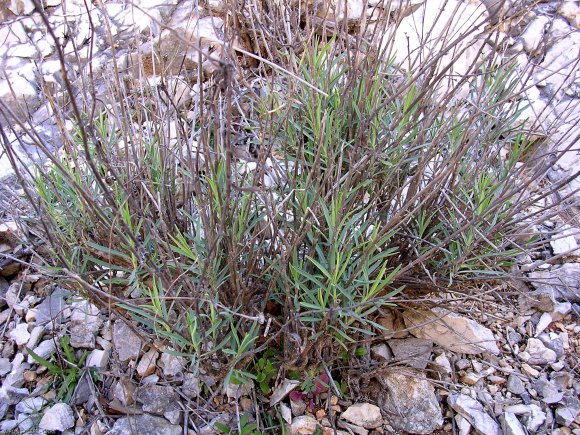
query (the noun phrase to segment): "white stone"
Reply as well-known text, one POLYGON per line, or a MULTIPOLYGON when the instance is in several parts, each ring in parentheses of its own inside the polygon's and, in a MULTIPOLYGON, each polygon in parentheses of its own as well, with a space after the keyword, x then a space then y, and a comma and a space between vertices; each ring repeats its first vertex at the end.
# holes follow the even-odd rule
POLYGON ((29 414, 34 414, 40 411, 47 402, 44 398, 40 397, 33 397, 27 398, 22 400, 21 402, 17 404, 15 408, 16 412, 20 413, 29 414))
POLYGON ((507 406, 503 411, 512 413, 516 415, 525 415, 525 422, 526 428, 530 431, 535 432, 541 425, 546 419, 546 415, 541 409, 538 405, 533 404, 527 405, 519 404, 515 405, 507 406))
POLYGON ((163 352, 159 361, 159 365, 163 370, 164 376, 173 377, 183 373, 185 361, 183 357, 178 356, 163 352))
POLYGON ((541 340, 534 338, 528 338, 527 344, 526 351, 530 356, 528 363, 534 365, 544 365, 552 363, 556 361, 557 357, 556 353, 552 350, 545 347, 541 340))
POLYGON ((318 421, 313 417, 308 415, 305 415, 294 418, 290 428, 290 435, 307 435, 312 434, 315 432, 318 425, 318 421))
POLYGON ((428 339, 451 351, 472 354, 478 354, 486 351, 498 355, 500 351, 496 343, 492 331, 473 320, 468 319, 440 308, 434 308, 430 311, 422 310, 406 310, 403 314, 406 325, 415 337, 428 339))
POLYGON ((34 2, 31 0, 11 0, 7 7, 12 13, 18 16, 23 15, 30 15, 35 9, 34 2))
POLYGON ((362 403, 360 404, 355 404, 350 406, 342 413, 341 417, 354 424, 368 429, 376 428, 382 425, 383 421, 380 409, 378 406, 367 403, 362 403))
POLYGON ((559 232, 553 235, 550 244, 555 255, 580 255, 580 248, 576 240, 575 236, 578 231, 570 227, 566 227, 559 232))
POLYGON ((8 333, 8 338, 12 339, 16 344, 18 346, 22 346, 26 344, 30 338, 30 334, 28 331, 28 324, 24 323, 20 323, 13 329, 8 333))
MULTIPOLYGON (((51 354, 55 353, 57 349, 54 339, 49 339, 42 342, 35 348, 33 350, 34 353, 42 358, 47 359, 51 354)), ((26 361, 30 364, 35 363, 35 360, 29 355, 26 361)))
POLYGON ((540 318, 538 323, 536 326, 536 330, 535 335, 536 337, 540 335, 552 322, 553 321, 552 316, 550 313, 543 313, 540 318))
POLYGON ((142 342, 140 338, 121 320, 117 320, 114 324, 113 329, 113 341, 115 349, 121 362, 125 362, 131 359, 137 359, 141 350, 142 342))
POLYGON ((378 378, 383 388, 377 399, 377 403, 391 426, 395 429, 410 433, 418 433, 422 434, 431 433, 442 426, 443 420, 440 407, 431 382, 423 377, 416 371, 394 370, 386 372, 383 376, 378 378), (407 411, 402 414, 401 409, 407 411))
POLYGON ((32 112, 40 105, 40 98, 37 90, 34 85, 23 77, 14 74, 9 76, 8 80, 0 79, 0 99, 14 115, 17 119, 26 119, 28 113, 27 108, 32 112))
POLYGON ((275 405, 282 400, 300 384, 300 382, 295 380, 285 379, 282 383, 276 387, 272 394, 270 398, 270 407, 275 405))
POLYGON ((496 421, 485 412, 482 404, 468 396, 461 394, 453 394, 448 397, 448 404, 457 412, 467 419, 472 426, 480 433, 488 435, 501 435, 501 430, 496 421))
POLYGON ((558 8, 558 13, 570 23, 574 27, 577 29, 580 29, 580 7, 578 6, 578 2, 574 1, 563 1, 558 8))
POLYGON ((331 0, 325 3, 325 7, 322 8, 318 14, 319 17, 328 19, 338 23, 343 22, 346 17, 346 21, 353 21, 360 20, 365 14, 365 4, 364 0, 331 0))
POLYGON ((101 370, 106 369, 108 362, 110 352, 108 350, 94 349, 88 356, 86 360, 85 366, 88 368, 95 368, 101 370))
POLYGON ((156 363, 159 356, 157 349, 153 348, 147 352, 143 355, 137 366, 136 370, 139 376, 143 378, 152 374, 156 372, 156 363))
POLYGON ((85 300, 83 301, 72 303, 72 312, 70 322, 70 343, 73 348, 85 348, 94 349, 96 342, 96 336, 102 323, 102 320, 99 316, 99 310, 96 306, 85 300))
POLYGON ((522 425, 518 419, 515 414, 508 412, 504 412, 500 418, 504 435, 527 435, 522 425))
POLYGON ((47 431, 64 431, 73 427, 74 425, 74 417, 73 412, 70 406, 64 403, 57 403, 47 410, 45 412, 39 424, 40 428, 47 431))
POLYGON ((524 49, 529 53, 534 52, 539 46, 543 39, 546 27, 550 23, 550 18, 543 16, 538 16, 537 18, 530 22, 524 31, 520 35, 524 42, 524 49))

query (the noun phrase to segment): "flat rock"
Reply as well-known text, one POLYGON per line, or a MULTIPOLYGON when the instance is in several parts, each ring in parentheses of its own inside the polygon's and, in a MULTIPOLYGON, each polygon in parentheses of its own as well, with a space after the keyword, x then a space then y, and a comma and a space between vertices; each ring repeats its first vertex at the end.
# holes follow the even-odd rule
POLYGON ((152 348, 144 354, 141 358, 137 366, 136 370, 138 374, 142 378, 153 374, 156 370, 156 363, 159 356, 157 349, 152 348))
POLYGON ((120 361, 125 362, 129 360, 136 360, 139 356, 142 345, 142 342, 138 335, 133 332, 131 328, 126 325, 124 321, 120 320, 116 320, 113 326, 113 339, 114 347, 117 352, 120 361))
POLYGON ((28 341, 30 338, 30 334, 28 330, 28 324, 24 323, 20 323, 14 328, 8 332, 8 338, 14 341, 17 346, 22 346, 28 343, 28 341))
POLYGON ((15 409, 17 413, 29 414, 33 414, 38 413, 47 402, 43 397, 31 397, 29 398, 23 399, 20 403, 16 404, 15 409))
POLYGON ((528 431, 534 432, 543 424, 546 419, 546 414, 538 405, 532 404, 527 405, 521 404, 516 405, 511 405, 506 407, 503 411, 512 413, 516 415, 524 415, 524 422, 526 427, 528 431))
POLYGON ((72 303, 72 313, 70 321, 70 343, 73 348, 83 348, 94 349, 96 342, 96 336, 102 324, 102 320, 99 316, 99 309, 94 305, 87 301, 85 301, 72 303))
POLYGON ((121 418, 116 421, 113 427, 106 435, 127 435, 144 434, 182 435, 183 431, 181 426, 172 424, 163 418, 146 414, 121 418))
POLYGON ((63 311, 67 306, 66 299, 70 296, 70 292, 57 286, 54 291, 35 308, 36 314, 36 324, 50 324, 53 322, 61 323, 63 319, 63 311))
POLYGON ((580 413, 580 400, 575 397, 566 397, 562 402, 560 406, 556 409, 555 414, 556 422, 567 427, 571 426, 578 417, 580 413))
POLYGON ((502 433, 500 428, 497 422, 485 412, 482 404, 468 396, 461 394, 451 394, 448 398, 448 403, 454 410, 460 414, 476 429, 478 433, 489 435, 501 435, 502 433))
POLYGON ((553 292, 555 299, 567 302, 580 302, 580 263, 567 263, 558 268, 553 268, 549 270, 535 271, 530 274, 530 278, 534 286, 539 290, 545 290, 553 292))
POLYGON ((526 352, 531 356, 526 362, 532 365, 544 365, 552 363, 557 360, 557 355, 553 350, 549 349, 543 344, 541 340, 534 338, 529 338, 527 342, 526 352))
POLYGON ((500 352, 492 332, 474 320, 468 319, 440 308, 434 308, 430 311, 424 310, 408 310, 403 313, 406 326, 411 329, 411 333, 416 337, 430 340, 439 345, 451 351, 469 354, 479 354, 484 352, 488 352, 498 355, 500 352))
POLYGON ((520 395, 522 394, 526 391, 523 383, 519 376, 513 373, 511 373, 508 377, 507 384, 506 386, 508 391, 512 393, 513 394, 520 395))
POLYGON ((366 429, 373 429, 383 425, 383 420, 380 408, 375 405, 367 403, 362 403, 349 406, 341 415, 341 417, 355 425, 360 426, 366 429))
POLYGON ((178 409, 178 404, 179 398, 177 392, 173 387, 150 384, 146 384, 138 388, 135 393, 135 399, 143 405, 143 411, 156 414, 161 414, 178 409))
POLYGON ((379 393, 377 403, 388 419, 391 425, 396 429, 403 431, 420 434, 428 434, 441 427, 443 422, 440 406, 435 395, 433 385, 427 380, 421 377, 420 373, 411 371, 403 372, 389 371, 378 379, 384 389, 379 393))
POLYGON ((70 406, 64 403, 57 403, 46 410, 39 424, 40 428, 47 431, 60 431, 62 432, 73 427, 74 425, 74 417, 72 409, 70 406))
POLYGON ((407 339, 392 339, 387 342, 392 351, 396 361, 406 363, 410 366, 421 370, 425 369, 430 359, 433 346, 433 341, 419 338, 409 338, 407 339))
POLYGON ((174 377, 183 374, 185 363, 185 359, 182 357, 163 352, 159 361, 159 366, 162 368, 164 376, 170 377, 174 377))
POLYGON ((527 435, 522 425, 514 413, 505 412, 500 416, 500 420, 503 432, 504 435, 527 435))
POLYGON ((316 430, 318 426, 318 421, 314 417, 306 415, 302 415, 293 419, 290 429, 290 433, 293 435, 309 435, 313 434, 316 430))

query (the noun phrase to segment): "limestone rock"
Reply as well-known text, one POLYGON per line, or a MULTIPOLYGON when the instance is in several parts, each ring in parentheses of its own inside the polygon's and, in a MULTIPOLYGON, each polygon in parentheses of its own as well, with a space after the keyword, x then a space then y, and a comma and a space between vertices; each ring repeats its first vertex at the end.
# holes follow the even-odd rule
POLYGON ((362 427, 366 429, 373 429, 382 425, 383 421, 380 408, 375 405, 367 403, 362 403, 349 406, 342 414, 341 417, 354 424, 362 427))
POLYGON ((503 432, 504 435, 527 435, 521 423, 517 418, 515 414, 507 412, 504 412, 500 418, 501 423, 503 432))
POLYGON ((142 345, 141 339, 121 320, 117 320, 114 324, 113 329, 113 339, 114 347, 117 352, 120 361, 125 362, 129 360, 135 360, 138 358, 142 345))
POLYGON ((184 358, 179 356, 173 355, 169 353, 163 352, 159 361, 159 365, 163 370, 164 376, 170 377, 174 377, 179 375, 183 373, 185 362, 184 358))
POLYGON ((396 429, 412 433, 427 434, 432 432, 442 426, 443 420, 440 407, 434 392, 432 384, 417 372, 410 371, 406 372, 388 372, 379 380, 384 390, 380 392, 377 401, 379 406, 388 419, 391 425, 396 429))
POLYGON ((574 1, 563 1, 558 8, 558 13, 570 23, 574 27, 577 29, 580 29, 580 6, 574 1))
POLYGON ((45 411, 45 412, 39 424, 40 428, 47 431, 60 431, 62 432, 73 427, 74 425, 74 417, 73 412, 70 406, 64 403, 57 403, 45 411))
POLYGON ((290 428, 291 435, 310 435, 314 433, 318 427, 318 423, 316 419, 311 416, 305 415, 294 418, 290 428))
POLYGON ((148 376, 156 372, 156 363, 159 355, 156 348, 152 348, 144 354, 141 358, 138 364, 136 369, 138 374, 141 378, 148 376))
POLYGON ((469 354, 479 354, 486 351, 498 355, 500 352, 492 332, 487 328, 473 320, 468 319, 440 308, 434 308, 430 311, 422 310, 408 310, 403 313, 405 323, 413 335, 419 338, 428 339, 449 350, 469 354))
POLYGON ((143 404, 143 411, 156 414, 161 414, 178 409, 178 397, 177 393, 173 387, 149 384, 147 384, 138 388, 135 393, 135 399, 139 402, 143 404))
POLYGON ((88 301, 81 301, 72 304, 72 311, 70 327, 70 343, 73 348, 83 348, 94 349, 96 342, 96 336, 102 324, 102 320, 99 316, 99 309, 88 301))
POLYGON ((397 361, 406 363, 414 368, 421 369, 425 369, 430 359, 433 343, 432 341, 419 338, 410 338, 408 339, 393 339, 388 341, 388 344, 392 351, 396 360, 397 361))
POLYGON ((553 350, 549 349, 543 344, 541 340, 534 338, 529 338, 527 342, 526 352, 530 355, 530 359, 526 363, 534 365, 544 365, 552 363, 557 360, 557 355, 553 350))
POLYGON ((501 435, 501 430, 496 421, 485 412, 482 404, 468 396, 461 394, 451 394, 448 398, 448 403, 454 410, 460 414, 476 429, 478 433, 489 435, 501 435))
POLYGON ((8 338, 12 339, 16 344, 17 346, 21 346, 26 345, 30 337, 30 333, 28 331, 28 324, 24 323, 20 323, 8 333, 8 338))
POLYGON ((147 414, 133 416, 121 418, 116 421, 113 427, 106 435, 123 435, 146 434, 182 435, 183 431, 182 426, 171 424, 163 418, 154 416, 147 414))
MULTIPOLYGON (((11 75, 8 80, 4 79, 0 79, 0 98, 7 107, 12 112, 13 116, 17 119, 23 120, 27 118, 29 112, 32 113, 39 107, 41 102, 38 91, 35 86, 26 79, 18 75, 11 75)), ((4 114, 8 112, 3 110, 4 114)))

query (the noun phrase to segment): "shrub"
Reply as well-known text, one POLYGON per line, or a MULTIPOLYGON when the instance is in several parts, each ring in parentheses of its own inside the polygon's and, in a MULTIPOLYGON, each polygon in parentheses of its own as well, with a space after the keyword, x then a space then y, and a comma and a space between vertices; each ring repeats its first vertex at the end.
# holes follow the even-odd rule
MULTIPOLYGON (((50 164, 36 167, 28 191, 37 205, 54 261, 66 280, 73 280, 94 302, 124 310, 148 330, 212 373, 226 373, 225 382, 256 378, 246 367, 253 356, 271 347, 280 348, 286 370, 301 369, 313 355, 331 364, 345 350, 382 328, 374 322, 381 309, 405 298, 467 288, 474 283, 503 277, 518 255, 535 244, 529 228, 540 217, 530 208, 546 195, 536 184, 552 163, 536 155, 536 142, 518 119, 524 103, 518 97, 524 78, 514 65, 502 63, 492 56, 468 67, 473 79, 442 88, 446 76, 434 68, 415 74, 406 71, 385 51, 375 51, 342 30, 332 37, 314 27, 292 28, 303 39, 302 51, 289 51, 281 38, 282 29, 264 37, 271 57, 255 70, 226 72, 238 67, 232 45, 224 44, 220 75, 199 87, 190 118, 143 88, 130 98, 118 98, 114 93, 96 117, 72 97, 71 113, 56 110, 62 126, 71 118, 77 128, 73 135, 62 129, 62 152, 47 154, 50 164), (251 73, 258 73, 259 92, 245 84, 251 73), (467 99, 451 104, 454 95, 468 84, 467 99)), ((248 16, 241 14, 238 32, 248 31, 248 16)), ((428 60, 435 66, 442 57, 433 53, 428 60)))

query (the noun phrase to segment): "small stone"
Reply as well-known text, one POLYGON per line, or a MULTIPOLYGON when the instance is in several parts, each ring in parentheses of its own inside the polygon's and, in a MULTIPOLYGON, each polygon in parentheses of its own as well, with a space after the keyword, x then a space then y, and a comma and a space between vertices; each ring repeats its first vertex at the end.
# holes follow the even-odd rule
POLYGON ((131 405, 135 402, 134 395, 136 388, 134 384, 127 378, 121 378, 115 385, 113 389, 113 397, 119 401, 122 404, 126 406, 131 405))
POLYGON ((392 351, 396 361, 407 363, 410 366, 421 370, 425 369, 430 359, 433 343, 432 341, 419 338, 410 338, 406 339, 392 339, 387 342, 392 351))
POLYGON ((440 373, 441 374, 450 374, 452 373, 452 369, 450 361, 444 353, 443 353, 435 357, 435 358, 432 365, 432 369, 440 373))
POLYGON ((72 304, 72 312, 70 320, 70 345, 75 348, 81 348, 94 349, 96 342, 96 336, 101 326, 102 322, 99 316, 99 310, 96 306, 85 300, 85 301, 76 302, 72 304))
POLYGON ((107 350, 93 349, 86 359, 85 366, 88 368, 95 368, 99 370, 105 370, 107 366, 109 357, 109 351, 107 350))
POLYGON ((173 355, 169 353, 163 352, 159 361, 159 365, 163 370, 164 376, 169 377, 174 377, 179 375, 183 373, 185 362, 184 358, 179 356, 173 355))
POLYGON ((504 412, 500 418, 501 423, 503 432, 504 435, 527 435, 521 423, 517 418, 515 414, 507 412, 504 412))
POLYGON ((544 365, 552 363, 557 360, 557 355, 553 350, 549 349, 543 344, 541 340, 534 338, 528 338, 526 350, 529 355, 530 355, 530 359, 526 362, 533 365, 544 365))
MULTIPOLYGON (((350 434, 352 433, 358 435, 368 435, 369 431, 368 430, 364 428, 350 423, 342 419, 338 419, 338 427, 345 429, 349 432, 346 433, 350 434)), ((339 433, 341 432, 340 430, 339 433)))
POLYGON ((13 329, 8 333, 8 338, 12 339, 16 344, 18 346, 22 346, 26 344, 30 338, 30 334, 28 331, 28 324, 24 323, 20 323, 13 329))
POLYGON ((313 434, 316 430, 318 426, 318 421, 313 417, 308 415, 305 415, 294 418, 292 422, 290 429, 290 433, 293 435, 309 435, 313 434))
POLYGON ((64 319, 63 312, 67 306, 66 299, 70 296, 70 292, 59 287, 56 287, 52 294, 47 297, 35 308, 36 314, 36 320, 37 324, 42 325, 46 324, 51 328, 53 323, 61 323, 64 319))
POLYGON ((513 373, 512 373, 508 376, 507 385, 507 390, 512 393, 517 395, 521 395, 525 392, 525 388, 523 383, 519 376, 513 373))
POLYGON ((575 397, 571 398, 567 398, 563 400, 561 406, 556 409, 555 413, 556 423, 569 427, 575 422, 578 417, 580 413, 580 400, 575 397))
POLYGON ((431 433, 442 426, 443 420, 440 407, 432 384, 427 380, 421 377, 417 372, 389 371, 378 379, 383 388, 377 400, 378 405, 389 421, 390 425, 399 430, 412 433, 431 433), (401 413, 401 409, 406 409, 405 413, 401 413))
POLYGON ((45 330, 44 327, 40 326, 35 326, 32 330, 30 334, 30 337, 26 345, 27 348, 32 349, 37 346, 38 343, 44 334, 45 330))
POLYGON ((523 362, 521 366, 523 372, 532 377, 536 378, 539 376, 540 372, 532 367, 528 364, 524 363, 523 362))
POLYGON ((157 359, 159 355, 156 348, 152 348, 142 356, 137 366, 136 370, 138 374, 141 378, 151 375, 156 372, 156 365, 157 359))
POLYGON ((542 333, 552 322, 553 321, 552 316, 550 313, 545 312, 544 314, 543 312, 538 323, 536 326, 536 331, 535 335, 536 337, 542 333))
POLYGON ((45 411, 45 412, 39 424, 40 428, 47 431, 64 431, 73 427, 74 425, 74 417, 73 412, 70 406, 64 403, 57 403, 45 411))
POLYGON ((113 331, 113 343, 121 362, 125 362, 129 360, 135 360, 138 358, 142 345, 141 339, 127 326, 123 320, 118 320, 114 322, 113 331))
POLYGON ((500 435, 501 431, 499 426, 496 421, 489 416, 484 410, 483 406, 477 401, 468 396, 461 394, 451 394, 448 398, 448 404, 457 412, 467 419, 472 426, 480 433, 488 435, 500 435))
POLYGON ((468 372, 467 374, 461 377, 461 382, 462 382, 468 385, 474 385, 482 379, 482 376, 479 375, 472 372, 468 372))
POLYGON ((496 355, 500 353, 491 330, 483 326, 477 322, 447 311, 441 308, 433 308, 431 311, 425 311, 407 310, 402 314, 406 325, 414 336, 430 340, 451 351, 472 354, 479 354, 483 352, 489 352, 496 355))
POLYGON ((23 399, 20 403, 16 404, 15 409, 17 413, 32 414, 38 413, 47 402, 44 398, 40 397, 32 397, 30 398, 23 399))
POLYGON ((3 376, 10 372, 12 368, 12 365, 9 359, 10 358, 0 358, 0 376, 3 376))
MULTIPOLYGON (((41 358, 46 359, 51 355, 56 352, 57 349, 55 341, 53 339, 49 339, 41 342, 37 347, 33 349, 33 352, 41 358)), ((30 354, 27 359, 27 363, 31 364, 36 363, 34 359, 30 354)))
POLYGON ((455 361, 455 366, 458 371, 464 370, 471 366, 471 361, 467 359, 463 358, 455 361))
POLYGON ((538 338, 548 349, 553 350, 556 354, 557 359, 561 357, 565 354, 563 343, 558 334, 554 333, 542 333, 538 338))
POLYGON ((186 397, 190 398, 194 398, 198 396, 200 392, 200 388, 199 383, 200 383, 199 378, 192 373, 186 373, 184 376, 183 385, 182 383, 181 391, 186 397))
POLYGON ((118 419, 111 430, 106 434, 109 435, 159 434, 168 435, 180 435, 184 432, 181 426, 167 422, 164 418, 154 416, 147 414, 135 415, 118 419))
POLYGON ((274 406, 282 400, 301 383, 298 381, 288 379, 284 379, 282 383, 276 387, 272 394, 270 398, 270 406, 274 406))
POLYGON ((291 405, 292 414, 296 417, 304 415, 305 412, 307 407, 307 403, 304 400, 300 399, 298 400, 290 400, 290 407, 291 405))
POLYGON ((519 404, 521 405, 512 405, 505 408, 505 412, 510 412, 516 415, 525 415, 525 422, 526 428, 530 431, 534 432, 543 424, 546 419, 546 414, 542 411, 540 407, 534 404, 525 405, 519 404))
POLYGON ((226 396, 230 399, 238 399, 243 396, 247 396, 250 395, 251 390, 253 386, 253 382, 249 381, 251 382, 246 383, 238 384, 231 382, 225 387, 225 392, 226 396))
POLYGON ((360 426, 366 429, 371 429, 376 428, 382 425, 383 421, 380 408, 378 406, 367 403, 362 403, 349 406, 342 414, 341 417, 358 426, 360 426))
POLYGON ((393 355, 390 349, 386 344, 382 343, 378 344, 371 347, 371 355, 383 361, 390 361, 393 357, 393 355))
POLYGON ((291 408, 287 405, 284 403, 280 403, 280 409, 282 417, 287 424, 291 424, 292 420, 292 415, 291 408))
POLYGON ((140 387, 136 390, 135 399, 139 402, 143 404, 143 411, 157 414, 161 414, 178 409, 178 400, 179 398, 175 389, 169 386, 165 386, 148 384, 140 387))

